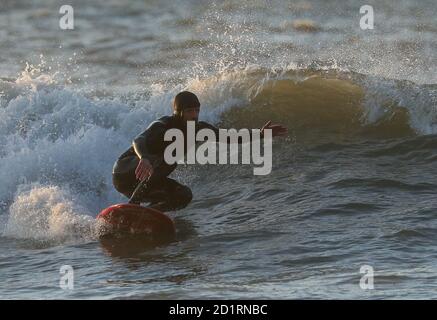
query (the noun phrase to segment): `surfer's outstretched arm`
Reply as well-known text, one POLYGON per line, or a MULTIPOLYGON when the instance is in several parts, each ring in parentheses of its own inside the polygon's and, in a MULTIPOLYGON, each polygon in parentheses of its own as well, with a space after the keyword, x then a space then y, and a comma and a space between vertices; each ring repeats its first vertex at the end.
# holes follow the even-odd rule
MULTIPOLYGON (((263 133, 265 129, 269 129, 272 130, 272 137, 279 136, 283 136, 287 134, 288 132, 287 128, 279 124, 272 124, 270 120, 266 122, 266 124, 260 129, 261 133, 261 138, 263 138, 263 133)), ((218 143, 219 135, 219 129, 213 125, 203 121, 199 121, 199 130, 202 129, 207 128, 213 130, 215 134, 218 143)), ((240 136, 238 139, 238 143, 240 144, 242 143, 242 139, 240 136)), ((252 140, 252 133, 250 130, 249 133, 252 140)), ((227 143, 230 143, 229 139, 227 143)))
POLYGON ((273 124, 272 125, 271 120, 270 120, 266 122, 266 123, 261 129, 261 134, 262 136, 265 129, 269 129, 272 130, 272 137, 279 136, 284 136, 288 133, 288 129, 285 127, 279 124, 273 124))

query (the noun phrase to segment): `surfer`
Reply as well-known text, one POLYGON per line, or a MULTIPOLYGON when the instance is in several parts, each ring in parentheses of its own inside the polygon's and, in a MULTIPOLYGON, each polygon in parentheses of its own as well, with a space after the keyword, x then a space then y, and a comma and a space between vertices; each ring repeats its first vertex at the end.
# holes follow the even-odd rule
MULTIPOLYGON (((114 187, 119 192, 130 198, 137 185, 143 180, 148 179, 147 183, 136 192, 134 203, 149 202, 151 207, 161 211, 177 210, 186 207, 192 199, 192 193, 190 188, 168 177, 175 169, 177 164, 167 164, 164 160, 164 151, 171 142, 164 140, 165 132, 170 129, 179 129, 186 134, 187 121, 196 121, 196 131, 207 128, 212 130, 218 134, 219 129, 208 123, 198 120, 200 109, 200 103, 196 95, 186 90, 175 95, 173 106, 173 115, 163 117, 151 123, 148 128, 134 139, 132 146, 119 157, 114 165, 112 174, 114 187)), ((261 136, 264 129, 272 129, 272 137, 285 135, 288 131, 285 127, 268 121, 261 130, 261 136)))

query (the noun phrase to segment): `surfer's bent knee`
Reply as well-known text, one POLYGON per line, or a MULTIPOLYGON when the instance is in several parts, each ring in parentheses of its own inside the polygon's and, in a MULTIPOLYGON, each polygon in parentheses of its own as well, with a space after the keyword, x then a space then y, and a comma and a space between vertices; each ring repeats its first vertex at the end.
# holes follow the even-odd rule
POLYGON ((127 197, 130 198, 132 192, 134 188, 134 186, 132 183, 131 179, 126 179, 126 175, 120 174, 113 174, 112 179, 113 185, 116 190, 127 197))

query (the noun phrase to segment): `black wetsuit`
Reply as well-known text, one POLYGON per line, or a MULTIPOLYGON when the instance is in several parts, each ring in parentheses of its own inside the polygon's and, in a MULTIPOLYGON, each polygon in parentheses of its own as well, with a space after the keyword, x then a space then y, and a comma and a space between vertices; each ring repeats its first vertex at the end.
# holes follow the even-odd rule
MULTIPOLYGON (((145 158, 149 160, 153 167, 154 171, 146 186, 141 188, 135 196, 136 200, 140 202, 150 202, 150 206, 163 211, 175 210, 183 208, 188 205, 192 198, 192 192, 189 188, 167 177, 176 168, 177 164, 168 165, 164 160, 164 152, 166 148, 173 141, 164 141, 164 135, 167 130, 174 128, 182 130, 186 137, 186 126, 177 116, 165 116, 151 123, 147 129, 134 139, 131 147, 118 158, 113 168, 113 183, 117 191, 130 198, 132 194, 139 182, 136 178, 135 171, 140 159, 145 158)), ((219 129, 214 126, 205 122, 200 121, 195 125, 196 131, 206 128, 212 129, 218 138, 219 129)))

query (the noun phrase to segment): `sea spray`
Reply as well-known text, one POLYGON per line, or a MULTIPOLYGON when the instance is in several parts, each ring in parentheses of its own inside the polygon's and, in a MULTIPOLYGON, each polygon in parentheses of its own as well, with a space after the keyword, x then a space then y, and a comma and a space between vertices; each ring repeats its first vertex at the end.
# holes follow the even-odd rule
POLYGON ((10 212, 6 227, 3 233, 3 236, 22 239, 30 239, 39 241, 64 242, 81 240, 85 241, 94 239, 94 220, 89 214, 86 209, 79 205, 67 191, 55 186, 43 186, 36 184, 25 186, 25 187, 18 191, 14 201, 9 210, 10 212))

